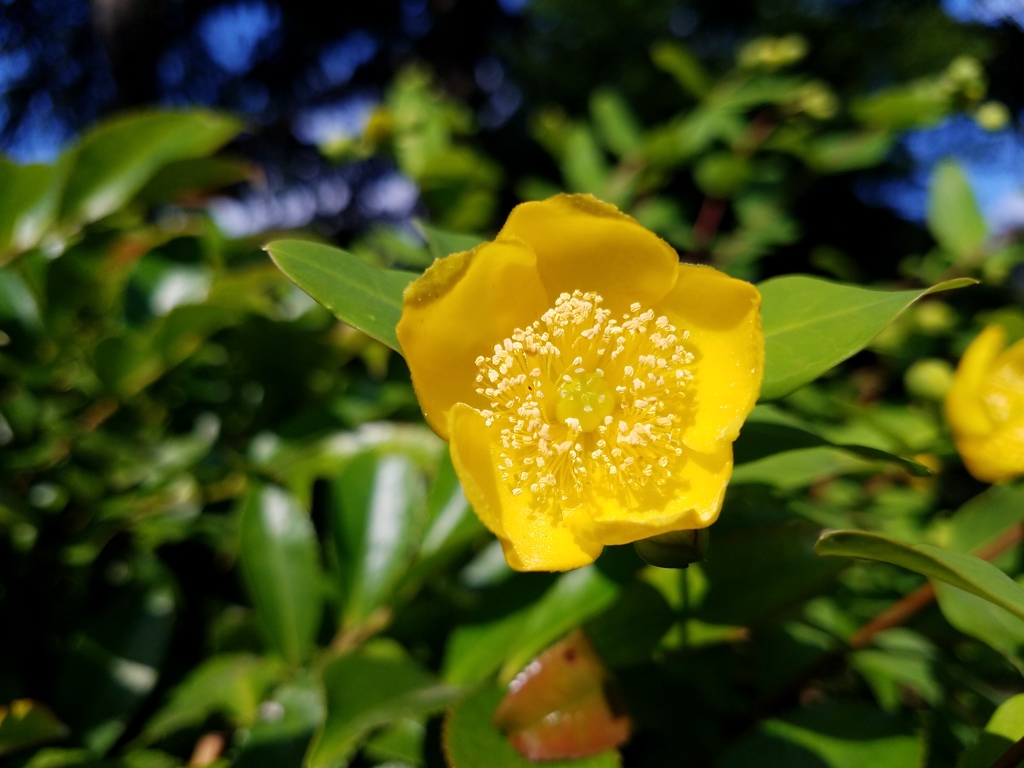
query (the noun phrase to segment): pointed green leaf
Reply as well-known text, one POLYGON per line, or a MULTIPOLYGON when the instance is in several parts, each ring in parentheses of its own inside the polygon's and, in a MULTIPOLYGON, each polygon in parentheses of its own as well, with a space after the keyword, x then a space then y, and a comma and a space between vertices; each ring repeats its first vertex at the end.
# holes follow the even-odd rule
POLYGON ((990 768, 1009 747, 1024 737, 1024 694, 1019 694, 1003 702, 993 714, 976 744, 963 754, 957 764, 957 768, 990 768))
POLYGON ((1001 654, 1020 671, 1024 674, 1024 621, 990 602, 977 596, 939 582, 936 586, 936 598, 943 615, 951 625, 968 636, 976 638, 1001 654))
POLYGON ((70 152, 75 155, 62 200, 60 219, 71 227, 94 221, 115 211, 132 197, 164 166, 172 162, 211 154, 238 134, 243 124, 233 117, 205 110, 191 109, 183 112, 153 111, 123 116, 98 124, 70 152))
POLYGON ((69 729, 59 721, 46 706, 38 702, 26 699, 13 701, 10 705, 0 707, 0 756, 28 747, 64 738, 68 735, 69 729))
MULTIPOLYGON (((444 665, 444 678, 457 683, 477 683, 500 669, 501 679, 510 680, 537 654, 571 630, 604 611, 614 602, 620 590, 619 584, 594 564, 557 577, 541 596, 535 598, 521 608, 489 610, 485 621, 468 623, 456 629, 449 640, 444 665)), ((508 592, 518 605, 522 605, 522 595, 517 593, 516 587, 531 588, 536 584, 520 581, 507 585, 508 592)), ((500 586, 494 600, 502 600, 500 586)))
POLYGON ((31 165, 19 166, 0 157, 0 264, 15 255, 39 244, 55 220, 66 177, 71 166, 70 158, 66 155, 52 165, 31 165))
POLYGON ((958 256, 970 253, 983 243, 987 233, 987 227, 968 180, 960 166, 954 160, 943 160, 936 165, 931 177, 926 220, 930 232, 942 247, 958 256))
POLYGON ((342 581, 342 589, 346 596, 344 614, 346 623, 357 624, 364 622, 378 609, 390 604, 396 586, 412 563, 425 525, 426 510, 424 481, 415 463, 407 455, 392 452, 386 453, 366 452, 352 459, 332 485, 329 519, 342 581))
POLYGON ((971 285, 977 282, 967 278, 946 281, 926 289, 906 291, 880 291, 798 275, 773 278, 758 285, 763 298, 762 321, 765 338, 765 375, 761 395, 762 400, 777 399, 806 384, 862 349, 910 304, 928 294, 971 285))
POLYGON ((762 405, 755 409, 744 425, 740 435, 734 446, 734 463, 738 465, 788 451, 817 447, 832 447, 869 460, 886 461, 898 464, 915 476, 928 476, 932 472, 922 464, 871 447, 847 444, 837 444, 801 426, 788 423, 778 417, 777 412, 768 410, 770 406, 762 405))
POLYGON ((905 768, 922 765, 925 744, 911 720, 879 711, 875 706, 862 703, 830 701, 818 706, 797 710, 779 717, 764 720, 730 746, 716 763, 717 768, 748 768, 752 766, 777 766, 815 768, 905 768))
POLYGON ((384 641, 379 641, 350 654, 335 659, 324 668, 323 679, 327 708, 326 719, 308 754, 306 763, 312 768, 329 768, 345 765, 362 740, 374 729, 412 717, 428 715, 443 709, 462 694, 461 688, 440 683, 432 675, 411 659, 397 645, 384 641))
POLYGON ((250 488, 242 502, 240 526, 240 557, 243 574, 262 624, 273 646, 288 662, 303 661, 311 651, 322 613, 322 578, 316 536, 308 516, 291 495, 278 487, 258 484, 250 488))
POLYGON ((643 131, 628 103, 619 91, 603 88, 594 92, 590 99, 590 112, 598 135, 605 146, 612 152, 621 157, 635 150, 643 140, 643 131))
POLYGON ((171 692, 168 700, 149 720, 137 742, 149 744, 185 728, 201 725, 210 716, 219 714, 229 718, 236 725, 247 725, 255 720, 259 706, 280 671, 281 663, 272 657, 247 654, 227 654, 210 657, 194 669, 171 692))
POLYGON ((861 531, 839 530, 824 533, 815 545, 817 555, 830 556, 854 557, 890 563, 915 571, 929 578, 939 580, 977 596, 1009 611, 1024 620, 1024 590, 999 569, 984 560, 963 553, 948 551, 927 544, 911 545, 893 540, 879 534, 861 531))
POLYGON ((401 351, 394 331, 401 316, 403 290, 417 275, 377 267, 343 250, 317 243, 293 240, 282 240, 269 243, 265 248, 279 268, 301 288, 341 320, 377 339, 396 351, 401 351))

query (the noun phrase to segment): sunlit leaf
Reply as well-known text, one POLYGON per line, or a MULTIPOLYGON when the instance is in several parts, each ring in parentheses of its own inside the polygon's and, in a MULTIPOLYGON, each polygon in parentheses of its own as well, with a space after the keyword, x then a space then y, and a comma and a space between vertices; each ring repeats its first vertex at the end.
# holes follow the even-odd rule
POLYGON ((190 672, 188 676, 172 690, 168 701, 147 722, 140 741, 146 744, 162 739, 181 729, 202 724, 205 719, 215 714, 225 715, 239 725, 254 722, 260 704, 280 670, 280 662, 271 657, 262 657, 249 654, 232 654, 210 657, 190 672))
POLYGON ((342 580, 341 588, 346 596, 344 614, 346 623, 357 625, 365 621, 378 609, 389 604, 396 586, 413 562, 424 529, 426 513, 424 480, 416 464, 406 455, 395 452, 365 452, 352 460, 331 486, 330 526, 342 580))
POLYGON ((69 151, 74 157, 61 202, 60 220, 71 226, 96 220, 116 210, 134 195, 165 165, 172 162, 211 154, 240 132, 242 124, 235 118, 201 109, 192 109, 181 112, 162 111, 145 112, 123 116, 101 123, 87 133, 77 145, 69 151))
POLYGON ((765 373, 761 396, 762 400, 775 400, 813 380, 834 366, 862 349, 910 304, 925 295, 970 285, 977 282, 966 278, 946 281, 926 289, 907 291, 881 291, 796 275, 773 278, 758 285, 763 298, 762 321, 765 338, 765 373))
POLYGON ((617 582, 593 565, 559 576, 542 595, 517 610, 489 611, 487 620, 477 623, 470 622, 454 631, 448 645, 444 666, 444 678, 457 683, 469 683, 481 681, 499 669, 501 679, 508 681, 535 656, 557 639, 609 607, 615 600, 620 588, 617 582))
POLYGON ((854 557, 890 563, 915 571, 930 578, 939 580, 977 596, 1009 611, 1024 620, 1024 590, 995 566, 979 558, 959 552, 948 551, 927 544, 907 545, 876 533, 844 530, 825 532, 815 545, 815 553, 826 556, 854 557))
POLYGON ((290 495, 278 487, 256 484, 250 488, 242 502, 240 524, 240 559, 245 579, 262 624, 273 647, 288 661, 297 662, 305 659, 312 649, 314 636, 319 626, 322 609, 322 577, 316 536, 308 516, 290 495))
POLYGON ((931 177, 926 220, 929 230, 939 244, 952 253, 959 256, 971 253, 984 242, 987 232, 987 227, 968 180, 960 166, 954 160, 943 160, 936 165, 931 177))
POLYGON ((266 245, 266 249, 279 268, 301 288, 343 321, 379 340, 396 351, 401 351, 394 330, 401 316, 403 290, 417 275, 376 267, 343 250, 312 242, 289 240, 279 240, 266 245))
POLYGON ((20 166, 0 157, 0 264, 15 255, 39 244, 54 223, 67 174, 71 166, 70 157, 64 156, 53 165, 30 165, 20 166))

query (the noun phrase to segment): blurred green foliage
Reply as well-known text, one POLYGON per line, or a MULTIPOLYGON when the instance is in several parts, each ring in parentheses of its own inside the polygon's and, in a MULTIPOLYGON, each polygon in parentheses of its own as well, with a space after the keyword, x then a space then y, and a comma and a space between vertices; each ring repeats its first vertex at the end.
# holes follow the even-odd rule
MULTIPOLYGON (((842 63, 871 53, 844 47, 838 31, 790 14, 794 32, 738 42, 729 61, 665 38, 638 57, 615 58, 647 17, 633 2, 603 16, 584 3, 537 0, 531 14, 550 19, 520 63, 539 66, 537 102, 527 103, 531 149, 548 157, 548 175, 497 165, 478 138, 469 111, 417 67, 396 78, 364 137, 323 151, 338 160, 386 154, 418 185, 429 221, 415 238, 406 230, 372 229, 341 251, 292 232, 233 241, 219 231, 201 205, 207 193, 253 175, 245 163, 217 152, 244 127, 231 117, 196 111, 134 114, 98 125, 50 166, 0 165, 0 702, 0 756, 11 766, 357 766, 520 765, 490 721, 501 690, 540 651, 582 626, 616 677, 637 731, 620 758, 626 765, 982 767, 1023 736, 1020 525, 1024 519, 1024 490, 1016 484, 987 488, 965 475, 942 420, 941 401, 951 365, 986 321, 1024 335, 1014 280, 1024 256, 1015 236, 990 232, 961 169, 951 160, 936 166, 925 225, 911 243, 875 241, 902 283, 843 285, 787 274, 810 266, 826 277, 864 284, 866 255, 820 233, 798 202, 816 185, 883 163, 906 130, 985 105, 984 41, 936 19, 946 42, 928 47, 931 70, 898 67, 886 88, 868 88, 860 66, 841 79, 842 63), (680 572, 647 566, 630 548, 611 548, 594 566, 564 575, 513 574, 466 503, 442 442, 424 426, 393 333, 402 287, 433 258, 480 243, 502 219, 501 203, 564 190, 590 192, 623 208, 693 259, 763 283, 769 372, 764 399, 736 444, 737 468, 705 561, 680 572), (549 31, 574 13, 588 17, 577 39, 549 31), (826 536, 818 551, 884 562, 818 557, 813 545, 823 528, 869 531, 826 536), (564 79, 541 65, 572 42, 564 79), (658 105, 632 103, 643 82, 657 84, 658 105), (785 258, 795 242, 812 255, 807 265, 785 258), (921 574, 937 580, 936 601, 923 594, 921 574), (622 61, 621 79, 600 75, 622 61), (569 81, 589 85, 560 98, 569 81)), ((619 756, 607 752, 578 765, 615 765, 619 756)))

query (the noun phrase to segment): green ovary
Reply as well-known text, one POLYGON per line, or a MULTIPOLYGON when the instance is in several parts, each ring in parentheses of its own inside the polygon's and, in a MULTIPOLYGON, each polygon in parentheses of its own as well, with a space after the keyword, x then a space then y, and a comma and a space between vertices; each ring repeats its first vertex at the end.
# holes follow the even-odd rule
POLYGON ((604 423, 605 418, 612 414, 616 405, 615 389, 604 380, 600 373, 589 373, 579 375, 563 385, 559 391, 556 407, 556 417, 567 424, 570 419, 575 419, 583 432, 591 432, 604 423))

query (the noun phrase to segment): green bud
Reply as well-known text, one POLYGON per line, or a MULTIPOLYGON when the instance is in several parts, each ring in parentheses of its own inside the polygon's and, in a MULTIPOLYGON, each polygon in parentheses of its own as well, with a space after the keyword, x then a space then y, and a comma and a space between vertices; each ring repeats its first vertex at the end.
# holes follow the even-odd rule
POLYGON ((678 531, 663 534, 633 543, 635 550, 644 561, 656 567, 682 569, 687 568, 690 564, 704 560, 709 538, 708 529, 678 531))
POLYGON ((934 358, 927 358, 914 362, 906 372, 904 378, 904 384, 908 393, 917 398, 938 401, 944 398, 952 382, 953 376, 953 369, 948 361, 934 358))
POLYGON ((1009 110, 1003 103, 995 101, 989 101, 980 105, 974 115, 975 120, 979 126, 988 131, 998 131, 1006 127, 1012 118, 1009 110))

